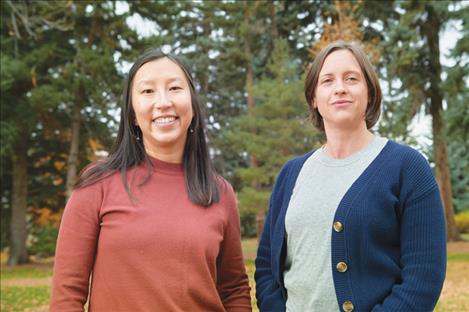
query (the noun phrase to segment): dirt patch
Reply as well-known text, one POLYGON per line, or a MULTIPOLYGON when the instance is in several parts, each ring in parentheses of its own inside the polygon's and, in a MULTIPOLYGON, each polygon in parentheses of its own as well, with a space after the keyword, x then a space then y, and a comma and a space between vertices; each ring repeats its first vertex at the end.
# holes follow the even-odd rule
POLYGON ((49 306, 41 306, 43 307, 38 307, 26 309, 24 312, 48 312, 49 310, 49 306))
POLYGON ((443 288, 437 308, 435 311, 437 312, 469 311, 469 275, 462 272, 469 272, 469 262, 451 262, 448 263, 446 279, 443 288))
POLYGON ((449 254, 456 254, 469 253, 469 241, 463 241, 459 242, 451 242, 447 243, 447 249, 449 254))
POLYGON ((19 287, 28 287, 47 286, 51 286, 52 282, 52 277, 47 277, 45 278, 19 278, 2 280, 1 283, 2 287, 10 287, 14 286, 19 287))

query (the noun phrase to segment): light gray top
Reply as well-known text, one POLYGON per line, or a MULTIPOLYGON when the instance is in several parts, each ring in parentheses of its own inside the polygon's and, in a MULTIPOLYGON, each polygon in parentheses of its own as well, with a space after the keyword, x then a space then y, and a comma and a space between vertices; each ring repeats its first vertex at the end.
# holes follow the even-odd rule
POLYGON ((331 234, 334 217, 337 208, 344 195, 354 182, 376 157, 387 143, 387 139, 375 136, 370 144, 358 152, 344 159, 334 159, 326 155, 322 149, 318 149, 307 159, 300 172, 294 187, 286 215, 285 225, 287 238, 287 252, 284 275, 284 281, 288 296, 286 304, 287 311, 339 311, 333 280, 331 261, 331 234))

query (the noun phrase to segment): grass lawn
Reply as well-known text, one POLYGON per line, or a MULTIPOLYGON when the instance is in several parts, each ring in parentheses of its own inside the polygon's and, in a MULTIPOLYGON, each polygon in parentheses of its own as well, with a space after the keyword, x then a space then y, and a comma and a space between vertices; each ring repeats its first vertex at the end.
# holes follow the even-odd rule
POLYGON ((12 267, 5 266, 6 257, 2 255, 0 289, 1 294, 0 307, 0 312, 20 311, 37 312, 48 311, 47 307, 49 302, 52 271, 52 264, 51 260, 38 262, 22 266, 12 267))
MULTIPOLYGON (((50 289, 52 270, 52 265, 49 261, 45 263, 42 262, 29 265, 10 268, 4 265, 5 258, 3 255, 1 267, 1 289, 0 312, 41 312, 48 311, 48 304, 50 293, 50 289)), ((448 253, 447 274, 446 279, 440 299, 435 310, 437 312, 456 312, 469 311, 469 268, 469 241, 464 242, 450 243, 448 246, 448 253)), ((254 262, 256 253, 257 243, 256 239, 248 239, 243 241, 243 247, 246 260, 246 265, 250 280, 253 311, 258 311, 255 305, 254 262)), ((467 235, 463 238, 469 239, 467 235)))
POLYGON ((44 286, 14 286, 2 287, 1 292, 1 311, 33 311, 44 310, 48 303, 50 295, 50 285, 44 286), (37 307, 41 308, 35 309, 37 307))

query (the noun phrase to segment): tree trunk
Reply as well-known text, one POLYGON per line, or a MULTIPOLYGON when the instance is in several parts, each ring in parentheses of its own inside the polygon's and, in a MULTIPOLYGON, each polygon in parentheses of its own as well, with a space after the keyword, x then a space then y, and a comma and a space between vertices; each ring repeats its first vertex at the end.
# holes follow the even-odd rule
POLYGON ((439 46, 439 38, 440 22, 436 13, 431 5, 425 5, 428 14, 428 18, 423 30, 428 41, 430 61, 429 67, 430 85, 429 93, 431 102, 430 107, 432 118, 433 147, 436 167, 436 176, 439 186, 445 211, 447 240, 452 241, 460 240, 459 233, 454 218, 454 212, 452 198, 452 191, 446 140, 445 139, 445 125, 442 117, 443 107, 442 105, 443 99, 441 88, 441 65, 439 59, 440 55, 439 46))
POLYGON ((27 176, 27 143, 28 137, 26 133, 21 133, 18 138, 12 153, 12 177, 13 181, 12 186, 12 210, 10 226, 10 253, 8 261, 8 265, 12 266, 14 265, 25 264, 29 262, 29 258, 26 247, 27 231, 26 223, 28 183, 27 176))
POLYGON ((79 149, 80 137, 81 112, 80 111, 83 104, 85 95, 83 87, 81 82, 78 87, 72 109, 71 140, 67 165, 66 192, 66 198, 68 199, 72 193, 73 187, 75 183, 77 175, 77 166, 79 149))
POLYGON ((454 218, 454 211, 452 199, 452 190, 449 166, 447 151, 447 146, 444 135, 444 124, 442 116, 442 106, 435 103, 432 98, 431 108, 433 132, 434 155, 436 167, 436 176, 439 186, 445 211, 446 227, 447 241, 457 241, 461 239, 454 218))

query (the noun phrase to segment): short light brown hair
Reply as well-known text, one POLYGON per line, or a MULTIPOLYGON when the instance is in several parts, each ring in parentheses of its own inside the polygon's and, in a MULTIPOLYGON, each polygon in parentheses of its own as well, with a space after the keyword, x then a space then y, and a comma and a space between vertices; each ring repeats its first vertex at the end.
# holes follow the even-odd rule
POLYGON ((319 52, 309 70, 306 77, 304 87, 305 97, 311 113, 311 118, 314 126, 321 131, 324 131, 324 121, 317 108, 313 108, 313 102, 315 98, 319 75, 326 58, 332 53, 339 50, 348 50, 353 54, 357 61, 366 80, 368 91, 368 102, 365 115, 367 129, 369 129, 375 125, 379 118, 382 98, 382 94, 378 77, 369 59, 362 48, 356 43, 343 41, 339 40, 331 43, 319 52))

